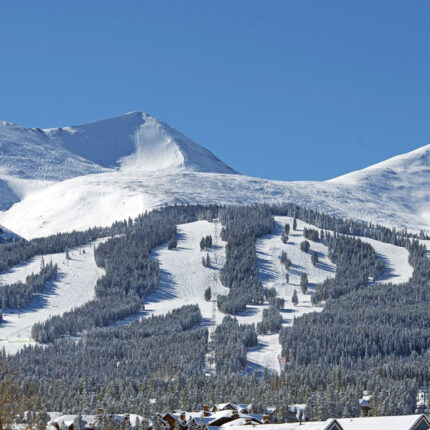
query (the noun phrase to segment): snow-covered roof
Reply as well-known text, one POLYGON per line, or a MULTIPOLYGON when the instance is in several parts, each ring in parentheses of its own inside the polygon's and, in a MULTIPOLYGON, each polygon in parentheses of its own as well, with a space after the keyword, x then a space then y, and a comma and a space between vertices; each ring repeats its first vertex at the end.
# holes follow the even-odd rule
POLYGON ((164 414, 162 417, 169 415, 177 421, 181 423, 186 423, 193 419, 194 419, 197 424, 209 427, 213 426, 218 427, 218 421, 224 418, 230 418, 233 414, 239 417, 233 421, 230 421, 238 424, 243 421, 243 423, 251 421, 255 424, 261 423, 261 419, 262 415, 250 414, 245 414, 238 412, 235 410, 222 410, 224 411, 208 412, 207 411, 206 415, 202 412, 196 412, 176 411, 164 414), (182 415, 183 419, 180 419, 182 415))
POLYGON ((392 416, 376 417, 346 418, 338 419, 338 421, 344 430, 413 430, 415 426, 422 418, 427 419, 424 415, 419 415, 392 416))
POLYGON ((238 404, 227 402, 228 403, 223 403, 215 404, 214 407, 215 407, 220 411, 224 409, 229 406, 230 406, 236 410, 239 411, 244 409, 246 410, 250 410, 252 406, 251 404, 238 404))
MULTIPOLYGON (((55 423, 59 426, 64 425, 67 427, 71 426, 78 415, 60 415, 62 416, 57 416, 48 422, 48 428, 53 426, 55 423)), ((138 420, 140 424, 144 421, 144 417, 134 414, 112 414, 111 417, 115 419, 115 421, 120 422, 127 418, 133 428, 137 423, 138 420)), ((96 422, 99 415, 81 415, 82 420, 86 426, 94 425, 96 422)), ((57 415, 57 413, 53 413, 56 415, 57 415)), ((52 416, 51 414, 48 415, 52 416)))
MULTIPOLYGON (((261 430, 323 430, 329 430, 334 423, 338 423, 338 420, 333 419, 329 419, 329 420, 322 422, 283 423, 281 424, 265 424, 253 426, 254 429, 261 430)), ((243 427, 230 425, 228 430, 243 430, 243 427)), ((365 430, 362 427, 361 430, 365 430)))

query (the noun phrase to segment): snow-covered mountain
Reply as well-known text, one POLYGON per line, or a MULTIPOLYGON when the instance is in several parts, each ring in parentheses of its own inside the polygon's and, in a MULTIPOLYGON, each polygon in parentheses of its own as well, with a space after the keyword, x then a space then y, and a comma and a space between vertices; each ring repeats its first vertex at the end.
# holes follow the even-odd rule
POLYGON ((98 225, 108 225, 116 220, 135 216, 146 210, 163 205, 178 203, 199 203, 242 204, 254 202, 281 202, 292 201, 304 206, 312 207, 331 214, 417 230, 430 228, 430 189, 427 185, 430 175, 430 145, 356 172, 325 182, 291 182, 273 181, 240 175, 207 150, 164 123, 144 113, 134 112, 88 125, 43 130, 22 128, 6 123, 0 128, 0 198, 4 211, 0 216, 0 223, 26 238, 98 225))

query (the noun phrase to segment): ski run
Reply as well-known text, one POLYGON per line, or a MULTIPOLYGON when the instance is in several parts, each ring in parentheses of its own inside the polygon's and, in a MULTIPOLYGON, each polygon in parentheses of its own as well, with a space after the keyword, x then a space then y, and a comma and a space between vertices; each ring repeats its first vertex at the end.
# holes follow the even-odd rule
MULTIPOLYGON (((151 256, 160 263, 161 276, 159 288, 145 300, 145 311, 114 324, 126 324, 138 318, 164 314, 185 304, 199 304, 203 317, 202 326, 208 327, 210 334, 221 323, 225 315, 218 311, 215 302, 217 294, 228 294, 228 289, 222 285, 219 279, 219 272, 225 262, 225 245, 220 236, 222 227, 217 219, 212 222, 200 221, 177 226, 178 248, 169 250, 166 244, 154 249, 151 256), (213 247, 202 251, 200 247, 200 239, 210 235, 213 240, 213 247), (212 293, 212 301, 204 300, 204 291, 209 287, 212 293), (203 267, 202 258, 208 257, 210 262, 209 267, 203 267)), ((323 243, 310 241, 310 250, 318 253, 319 261, 315 267, 311 261, 311 253, 300 251, 300 243, 304 240, 303 228, 316 228, 297 219, 297 230, 292 230, 293 218, 277 216, 273 233, 257 239, 256 248, 261 280, 264 288, 276 288, 279 297, 285 298, 285 308, 281 311, 284 327, 293 324, 294 318, 309 312, 321 311, 323 306, 312 306, 311 297, 316 284, 330 277, 334 277, 336 268, 327 255, 327 248, 323 243), (285 267, 280 263, 280 256, 284 250, 292 263, 288 272, 289 278, 287 283, 285 267), (308 292, 303 294, 300 287, 300 275, 306 272, 309 282, 308 292), (286 222, 291 226, 288 242, 284 244, 280 239, 286 222), (291 300, 295 290, 298 296, 298 305, 294 306, 291 300)), ((105 272, 96 266, 94 258, 94 249, 100 241, 69 251, 70 260, 63 253, 43 256, 44 261, 58 264, 59 274, 57 280, 48 283, 43 294, 36 295, 29 307, 19 311, 4 309, 5 322, 0 328, 0 345, 9 353, 14 353, 27 344, 35 343, 31 340, 31 328, 34 323, 44 321, 51 316, 61 314, 94 298, 94 288, 98 278, 105 272)), ((381 282, 405 283, 413 273, 408 261, 408 252, 403 248, 366 238, 359 238, 371 245, 385 264, 386 272, 381 282)), ((262 371, 265 367, 270 371, 279 373, 281 348, 278 334, 258 336, 258 347, 248 349, 248 371, 262 371)), ((39 272, 42 258, 39 256, 0 275, 0 284, 9 284, 19 281, 25 281, 26 275, 39 272)), ((263 309, 269 306, 266 301, 263 305, 249 305, 246 311, 236 316, 240 324, 256 324, 262 320, 263 309)))
MULTIPOLYGON (((15 353, 25 345, 35 344, 31 337, 31 328, 36 323, 45 321, 51 316, 58 315, 84 304, 95 297, 95 286, 98 278, 104 274, 104 270, 98 267, 95 262, 94 255, 94 248, 105 239, 100 239, 88 245, 69 250, 69 260, 64 253, 51 254, 43 256, 45 263, 53 262, 58 265, 58 275, 56 281, 48 282, 42 294, 35 295, 29 307, 18 310, 3 309, 3 316, 4 321, 0 326, 0 347, 5 349, 7 353, 15 353)), ((24 282, 26 277, 32 273, 39 273, 42 264, 41 257, 37 256, 25 264, 16 267, 0 275, 0 281, 1 285, 14 283, 20 281, 24 282)))

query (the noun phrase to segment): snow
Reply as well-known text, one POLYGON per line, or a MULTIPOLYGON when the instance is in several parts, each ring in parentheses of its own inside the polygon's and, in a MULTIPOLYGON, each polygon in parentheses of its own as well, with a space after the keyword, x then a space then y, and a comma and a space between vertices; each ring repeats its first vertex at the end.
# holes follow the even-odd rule
MULTIPOLYGON (((303 229, 307 228, 320 229, 297 219, 297 231, 292 231, 293 218, 277 216, 275 220, 275 228, 273 234, 267 235, 257 239, 257 254, 259 261, 260 274, 264 288, 276 288, 279 297, 286 299, 286 307, 282 312, 284 327, 292 325, 294 318, 310 312, 323 310, 322 306, 311 306, 311 295, 316 284, 335 276, 336 267, 327 257, 327 248, 323 243, 310 241, 310 253, 305 253, 300 250, 300 243, 304 240, 303 229), (289 273, 289 284, 286 283, 286 269, 279 261, 282 251, 286 252, 292 263, 289 273), (307 294, 303 294, 300 287, 300 277, 302 272, 307 273, 309 285, 307 294), (285 223, 291 224, 288 244, 282 244, 281 237, 285 223), (311 261, 311 251, 318 252, 319 262, 315 268, 311 261), (295 289, 297 293, 299 302, 296 307, 290 302, 295 289)), ((407 282, 412 275, 413 270, 408 261, 409 253, 405 248, 367 238, 359 237, 359 239, 370 244, 375 250, 378 256, 384 263, 386 270, 384 276, 376 283, 392 283, 396 284, 407 282)), ((259 347, 250 349, 247 356, 249 368, 255 370, 265 368, 278 373, 280 369, 278 358, 282 352, 278 334, 258 336, 259 347)), ((266 306, 256 307, 258 311, 255 315, 257 322, 262 320, 262 309, 266 306)))
POLYGON ((372 246, 378 256, 384 263, 386 269, 382 278, 375 281, 378 283, 389 283, 398 284, 407 282, 412 276, 413 272, 413 268, 409 263, 409 254, 406 248, 405 248, 382 242, 373 239, 362 237, 358 237, 362 241, 368 243, 372 246))
MULTIPOLYGON (((267 235, 257 239, 256 247, 261 280, 265 288, 276 288, 279 298, 284 298, 286 303, 284 308, 281 312, 284 327, 293 325, 294 318, 309 312, 321 311, 323 306, 312 306, 311 297, 314 287, 318 283, 335 276, 336 267, 327 257, 327 247, 323 244, 310 241, 310 253, 305 253, 300 250, 300 243, 304 240, 303 231, 305 227, 316 228, 297 219, 297 230, 292 230, 293 219, 289 217, 277 216, 275 220, 275 226, 273 234, 267 235), (289 283, 286 282, 286 269, 280 262, 281 251, 285 251, 292 264, 289 270, 289 283), (306 273, 309 281, 308 292, 303 294, 300 287, 300 278, 302 273, 306 273), (290 224, 289 240, 285 245, 281 240, 281 236, 286 223, 290 224), (311 251, 316 251, 320 260, 315 268, 311 261, 311 251), (293 305, 291 301, 294 289, 297 293, 299 302, 297 306, 293 305)), ((257 369, 266 368, 279 374, 280 368, 278 358, 282 352, 278 334, 258 336, 259 346, 249 350, 247 357, 250 369, 257 369)), ((259 306, 257 322, 262 320, 262 310, 269 305, 259 306)))
POLYGON ((424 415, 405 415, 403 416, 394 416, 372 417, 350 418, 342 418, 337 420, 342 426, 343 430, 360 430, 364 429, 369 430, 413 430, 415 426, 424 415))
MULTIPOLYGON (((199 221, 177 226, 177 237, 178 245, 176 249, 168 250, 166 244, 157 248, 152 252, 151 257, 155 259, 160 263, 161 274, 160 287, 145 300, 145 308, 147 315, 157 315, 164 314, 175 308, 190 304, 199 304, 205 325, 212 326, 212 302, 204 301, 204 291, 210 286, 212 293, 212 298, 219 294, 227 294, 229 290, 223 286, 219 280, 219 270, 224 266, 225 258, 225 242, 221 241, 220 236, 221 226, 219 222, 199 221), (213 247, 204 251, 200 251, 200 240, 210 234, 213 239, 213 247), (207 268, 203 267, 201 259, 209 253, 211 267, 207 268)), ((224 315, 217 311, 216 320, 217 325, 221 322, 224 315)))
POLYGON ((23 237, 29 238, 99 225, 106 226, 115 221, 134 216, 162 205, 188 203, 245 204, 256 202, 276 203, 291 202, 337 216, 369 221, 399 228, 406 227, 410 230, 430 229, 430 190, 427 185, 430 175, 430 145, 359 171, 325 182, 285 182, 254 178, 238 174, 207 150, 159 120, 140 112, 131 113, 86 125, 43 130, 27 129, 7 123, 0 125, 0 209, 6 210, 0 216, 0 223, 23 237), (17 179, 30 182, 17 184, 17 179))
MULTIPOLYGON (((161 271, 160 287, 145 302, 145 312, 130 317, 116 324, 126 324, 142 316, 159 315, 165 314, 171 310, 189 304, 199 304, 203 318, 203 326, 208 326, 211 330, 222 321, 225 315, 216 309, 215 321, 212 320, 212 303, 204 301, 204 292, 207 287, 211 287, 213 299, 217 294, 227 294, 229 290, 219 282, 219 271, 225 264, 225 244, 220 238, 221 226, 216 219, 213 222, 199 221, 178 226, 177 232, 178 247, 170 251, 165 244, 155 249, 150 256, 159 262, 161 271), (208 235, 212 235, 214 246, 206 251, 200 251, 200 239, 208 235), (208 252, 212 266, 208 268, 203 267, 201 260, 208 252)), ((316 228, 297 219, 297 231, 292 230, 293 218, 276 215, 274 232, 257 239, 256 245, 260 276, 264 287, 277 289, 278 295, 286 300, 285 308, 281 311, 284 327, 292 325, 295 318, 309 312, 321 311, 323 306, 311 306, 311 296, 315 285, 330 277, 335 277, 336 266, 327 258, 328 249, 323 243, 310 241, 311 251, 318 251, 319 261, 315 268, 311 261, 311 253, 305 253, 300 250, 300 243, 304 240, 303 228, 316 228), (293 263, 289 271, 289 283, 286 282, 286 270, 279 260, 283 250, 293 263), (300 286, 300 278, 302 271, 307 274, 309 282, 308 293, 303 295, 300 286), (281 240, 281 234, 286 223, 290 224, 289 240, 285 245, 281 240), (295 289, 297 291, 299 302, 296 307, 290 302, 295 289)), ((412 268, 408 263, 407 249, 365 238, 359 238, 370 243, 384 262, 387 268, 386 274, 380 282, 404 283, 412 273, 412 268)), ((281 351, 278 334, 258 336, 258 347, 248 349, 248 360, 247 371, 261 371, 265 368, 276 373, 280 372, 279 358, 281 351)), ((248 305, 246 311, 235 316, 240 324, 256 324, 262 320, 262 312, 269 304, 259 305, 248 305)))
MULTIPOLYGON (((269 424, 253 425, 253 428, 264 430, 309 430, 328 430, 335 420, 333 419, 329 419, 324 422, 311 422, 293 423, 273 424, 269 424)), ((232 425, 228 426, 229 430, 243 430, 243 426, 237 426, 233 425, 234 421, 232 425)), ((220 427, 223 428, 224 426, 220 427)))
MULTIPOLYGON (((43 293, 35 296, 29 307, 19 310, 5 309, 3 317, 5 321, 0 325, 0 347, 5 348, 7 352, 13 354, 26 345, 35 343, 31 339, 31 328, 35 323, 47 320, 50 316, 59 315, 76 307, 81 306, 95 297, 95 286, 98 278, 104 274, 104 270, 96 266, 94 256, 94 247, 106 239, 100 239, 90 244, 69 251, 70 260, 65 259, 65 253, 51 254, 43 256, 45 263, 52 262, 58 264, 59 273, 55 281, 47 283, 43 293)), ((38 256, 26 263, 1 274, 0 279, 0 284, 9 284, 20 281, 25 281, 26 276, 40 271, 42 257, 38 256)))
POLYGON ((103 168, 69 151, 50 138, 46 133, 39 129, 29 128, 23 128, 13 124, 5 123, 0 123, 0 176, 8 176, 20 179, 26 179, 58 181, 73 177, 78 176, 105 171, 103 168))

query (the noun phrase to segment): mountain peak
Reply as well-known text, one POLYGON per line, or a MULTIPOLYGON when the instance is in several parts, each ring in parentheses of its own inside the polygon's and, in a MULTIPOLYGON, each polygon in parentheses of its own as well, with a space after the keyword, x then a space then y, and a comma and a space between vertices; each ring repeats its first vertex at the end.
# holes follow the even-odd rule
POLYGON ((119 116, 83 125, 43 130, 54 141, 71 152, 105 168, 119 168, 123 170, 156 171, 161 170, 184 169, 192 171, 220 173, 237 173, 208 150, 193 141, 165 123, 146 113, 138 111, 134 111, 119 116))

